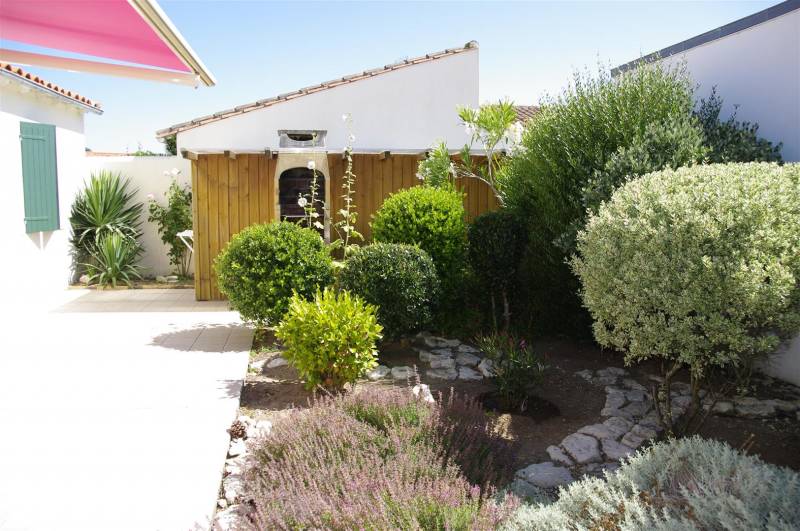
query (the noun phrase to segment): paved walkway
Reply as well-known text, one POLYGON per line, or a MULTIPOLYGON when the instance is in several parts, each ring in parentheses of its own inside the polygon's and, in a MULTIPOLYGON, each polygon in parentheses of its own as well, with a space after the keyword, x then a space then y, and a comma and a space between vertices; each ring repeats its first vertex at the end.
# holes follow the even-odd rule
POLYGON ((207 527, 216 502, 228 441, 226 430, 235 416, 253 334, 224 303, 194 301, 193 290, 166 290, 96 291, 80 290, 64 292, 62 303, 45 312, 36 301, 4 302, 0 373, 0 529, 186 530, 207 527))

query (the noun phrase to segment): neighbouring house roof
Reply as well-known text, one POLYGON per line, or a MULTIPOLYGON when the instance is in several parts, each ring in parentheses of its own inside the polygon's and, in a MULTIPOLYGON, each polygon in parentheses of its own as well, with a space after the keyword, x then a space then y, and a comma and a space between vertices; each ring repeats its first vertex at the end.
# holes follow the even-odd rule
POLYGON ((615 76, 637 66, 642 63, 648 63, 674 55, 682 53, 699 46, 745 30, 796 10, 800 9, 800 0, 787 0, 773 6, 730 23, 711 30, 678 43, 629 62, 612 69, 612 75, 615 76))
POLYGON ((102 110, 100 104, 86 97, 47 81, 36 75, 28 72, 19 67, 11 65, 7 63, 0 62, 0 76, 10 78, 59 98, 68 102, 76 105, 84 110, 90 111, 98 114, 102 114, 102 110))
POLYGON ((526 122, 535 116, 539 111, 539 107, 531 105, 532 106, 513 106, 517 116, 517 120, 521 122, 526 122))
POLYGON ((174 125, 156 132, 157 137, 161 138, 178 133, 230 117, 276 105, 280 103, 370 78, 412 66, 433 61, 479 48, 478 43, 473 40, 460 47, 427 54, 423 56, 408 59, 381 67, 361 72, 299 89, 295 91, 256 101, 212 114, 174 125))

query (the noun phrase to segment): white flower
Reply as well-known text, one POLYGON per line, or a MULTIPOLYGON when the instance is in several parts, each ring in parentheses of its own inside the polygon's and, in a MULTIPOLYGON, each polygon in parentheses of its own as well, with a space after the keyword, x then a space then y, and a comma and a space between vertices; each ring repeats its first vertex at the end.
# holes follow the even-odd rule
POLYGON ((166 176, 170 176, 171 174, 168 170, 164 170, 166 171, 163 171, 163 175, 166 176))
POLYGON ((306 198, 304 197, 300 197, 297 202, 298 204, 301 208, 305 208, 306 207, 308 203, 306 198))
POLYGON ((316 165, 315 161, 311 160, 309 160, 307 164, 307 168, 310 170, 314 170, 316 169, 316 165))
POLYGON ((418 180, 423 181, 424 181, 425 178, 423 174, 421 173, 417 173, 416 176, 418 180))
POLYGON ((176 176, 180 174, 181 172, 179 169, 175 168, 173 168, 170 173, 171 173, 172 176, 176 176))
POLYGON ((314 221, 314 226, 318 229, 324 229, 324 225, 318 221, 316 221, 315 223, 314 221))
POLYGON ((342 115, 342 120, 343 122, 347 122, 350 118, 350 114, 348 113, 346 113, 342 115))
POLYGON ((152 201, 152 200, 156 199, 155 198, 154 194, 150 193, 148 194, 147 195, 147 199, 152 201))
POLYGON ((351 133, 348 138, 350 143, 353 143, 355 140, 355 135, 351 133))

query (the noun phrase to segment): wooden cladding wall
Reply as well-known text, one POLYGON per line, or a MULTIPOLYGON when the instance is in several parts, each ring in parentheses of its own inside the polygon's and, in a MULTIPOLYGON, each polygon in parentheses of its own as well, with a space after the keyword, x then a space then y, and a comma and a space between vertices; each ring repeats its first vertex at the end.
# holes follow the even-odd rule
MULTIPOLYGON (((201 155, 192 161, 195 279, 196 299, 201 300, 219 300, 224 298, 218 290, 213 265, 214 259, 234 234, 249 225, 277 220, 278 215, 275 182, 276 159, 258 154, 239 154, 234 158, 216 155, 201 155)), ((415 155, 392 155, 383 159, 373 154, 355 154, 353 158, 353 170, 356 176, 354 199, 358 214, 357 229, 367 240, 371 239, 370 219, 390 193, 420 184, 416 174, 419 157, 415 155)), ((469 221, 479 214, 498 208, 498 202, 487 185, 474 179, 458 181, 459 189, 465 192, 464 205, 469 221)), ((342 187, 345 162, 340 155, 328 155, 330 196, 332 204, 330 210, 333 214, 343 207, 342 187)))

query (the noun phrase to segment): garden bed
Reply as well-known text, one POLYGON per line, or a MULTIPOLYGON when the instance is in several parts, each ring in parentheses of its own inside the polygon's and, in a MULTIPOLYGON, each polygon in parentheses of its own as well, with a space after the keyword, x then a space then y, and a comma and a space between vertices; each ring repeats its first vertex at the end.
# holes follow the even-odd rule
MULTIPOLYGON (((536 349, 543 354, 548 365, 541 386, 536 389, 535 396, 552 403, 560 413, 538 421, 528 415, 503 413, 499 415, 504 436, 517 442, 516 458, 520 467, 549 459, 547 448, 583 427, 598 422, 607 397, 603 387, 585 380, 574 373, 584 370, 600 370, 610 367, 623 367, 619 354, 601 350, 591 343, 564 339, 552 339, 536 343, 536 349)), ((757 419, 710 415, 701 431, 702 436, 725 441, 735 448, 749 444, 749 453, 760 455, 767 462, 800 470, 800 456, 796 451, 800 446, 800 426, 795 417, 780 417, 757 419)), ((253 361, 257 367, 260 361, 267 360, 262 373, 250 370, 242 394, 242 412, 258 419, 275 420, 295 408, 304 408, 313 394, 305 390, 294 369, 286 365, 272 368, 266 367, 269 361, 279 356, 280 351, 271 347, 270 338, 259 335, 254 343, 253 361)), ((393 344, 381 351, 380 362, 391 367, 416 365, 423 382, 429 385, 433 393, 447 393, 451 388, 477 398, 494 390, 490 381, 439 380, 425 377, 425 364, 420 362, 418 353, 412 347, 393 344)), ((383 379, 376 381, 362 380, 358 388, 407 387, 406 380, 383 379)), ((642 364, 629 370, 632 378, 645 383, 650 374, 657 372, 654 364, 642 364)), ((762 398, 784 398, 780 396, 769 397, 769 387, 761 386, 756 394, 762 398)))

